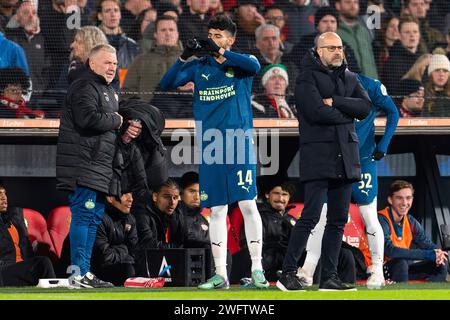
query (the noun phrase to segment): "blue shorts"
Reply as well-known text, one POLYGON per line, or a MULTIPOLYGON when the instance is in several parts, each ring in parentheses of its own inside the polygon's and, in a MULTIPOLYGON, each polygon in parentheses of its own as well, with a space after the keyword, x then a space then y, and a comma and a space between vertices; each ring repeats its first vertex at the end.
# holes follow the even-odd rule
POLYGON ((237 201, 246 200, 252 200, 257 197, 256 174, 256 164, 238 164, 232 165, 224 164, 220 165, 216 164, 209 165, 203 164, 199 166, 199 177, 201 208, 208 208, 220 205, 225 205, 233 203, 237 201))
POLYGON ((352 184, 352 199, 354 203, 363 205, 372 203, 377 195, 378 191, 378 185, 377 172, 376 161, 371 158, 371 157, 364 157, 361 161, 361 170, 362 174, 361 177, 361 181, 352 184))

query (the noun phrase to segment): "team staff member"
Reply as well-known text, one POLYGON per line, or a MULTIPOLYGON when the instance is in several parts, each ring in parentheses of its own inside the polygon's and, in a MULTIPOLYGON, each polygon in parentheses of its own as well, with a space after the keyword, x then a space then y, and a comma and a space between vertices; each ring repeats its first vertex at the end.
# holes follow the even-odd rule
POLYGON ((318 290, 356 290, 342 282, 337 275, 338 259, 351 196, 352 183, 359 180, 361 175, 358 148, 358 140, 355 130, 355 119, 362 120, 370 113, 370 100, 354 73, 348 71, 344 61, 342 40, 335 32, 325 32, 318 39, 316 45, 303 60, 302 73, 298 78, 295 93, 300 125, 300 177, 305 189, 305 206, 301 217, 292 231, 283 266, 283 273, 276 286, 282 291, 300 291, 304 289, 296 275, 298 262, 305 248, 311 231, 318 223, 323 205, 327 200, 328 208, 327 221, 323 239, 321 281, 318 290))
POLYGON ((442 282, 446 281, 448 266, 448 253, 438 248, 426 235, 422 227, 417 220, 408 214, 413 202, 414 189, 411 183, 399 180, 391 183, 388 199, 389 206, 378 212, 378 217, 384 233, 385 270, 388 278, 393 281, 398 282, 405 282, 412 280, 426 279, 433 282, 442 282))
MULTIPOLYGON (((113 173, 113 162, 117 132, 122 124, 122 118, 118 113, 118 97, 111 84, 116 72, 117 66, 116 50, 108 44, 101 44, 91 50, 88 61, 89 70, 72 83, 68 90, 60 126, 57 150, 56 169, 58 190, 70 191, 69 200, 72 216, 69 236, 70 240, 71 264, 79 267, 80 273, 74 277, 74 285, 88 288, 111 287, 110 283, 102 281, 90 272, 90 260, 98 226, 101 222, 104 214, 105 196, 108 192, 113 173)), ((131 121, 127 131, 132 138, 138 137, 141 126, 131 121)))
POLYGON ((236 39, 236 24, 225 15, 217 15, 211 19, 208 25, 208 40, 201 42, 202 49, 210 54, 199 59, 188 62, 185 61, 197 52, 188 47, 160 81, 161 90, 174 89, 191 81, 195 83, 194 96, 194 117, 196 121, 196 131, 202 126, 202 132, 197 132, 200 149, 204 160, 199 167, 201 207, 211 207, 210 235, 212 251, 215 263, 216 274, 205 283, 200 285, 199 289, 229 289, 229 284, 226 268, 227 246, 227 237, 226 218, 229 204, 237 202, 244 216, 246 234, 252 261, 252 278, 257 288, 266 288, 270 285, 265 279, 261 263, 262 241, 262 222, 254 200, 257 196, 256 183, 256 164, 251 136, 227 138, 227 131, 237 132, 242 130, 247 133, 253 130, 253 121, 251 103, 251 90, 253 78, 259 71, 260 65, 255 57, 230 51, 236 39), (219 132, 224 139, 210 144, 206 133, 219 132), (222 145, 208 161, 205 158, 205 153, 218 143, 222 145), (241 159, 242 154, 245 159, 241 159))
MULTIPOLYGON (((370 114, 364 120, 354 123, 359 140, 359 150, 362 174, 360 182, 355 182, 352 187, 352 199, 358 206, 364 222, 370 252, 365 256, 366 264, 371 270, 367 283, 368 289, 379 289, 386 283, 383 275, 384 237, 377 215, 378 180, 376 162, 382 159, 386 154, 388 146, 397 126, 399 115, 397 108, 381 82, 363 75, 359 74, 358 78, 372 101, 372 106, 370 114), (383 112, 387 118, 385 133, 377 145, 375 142, 375 131, 374 120, 376 115, 379 111, 383 112)), ((299 272, 300 277, 311 283, 314 270, 320 256, 321 244, 326 218, 326 206, 323 207, 319 222, 310 237, 307 250, 308 252, 305 263, 299 272)))
POLYGON ((36 286, 41 278, 55 278, 54 270, 51 262, 48 257, 34 256, 28 236, 27 228, 21 208, 12 208, 8 207, 8 199, 6 190, 4 184, 0 180, 0 278, 0 286, 9 286, 13 287, 24 286, 36 286))

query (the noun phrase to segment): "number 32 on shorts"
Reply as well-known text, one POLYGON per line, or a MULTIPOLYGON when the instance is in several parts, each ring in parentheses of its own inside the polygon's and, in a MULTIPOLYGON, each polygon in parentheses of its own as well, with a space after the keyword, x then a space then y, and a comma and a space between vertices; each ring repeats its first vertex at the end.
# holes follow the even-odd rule
POLYGON ((365 174, 361 174, 361 180, 359 183, 359 187, 357 187, 361 190, 364 189, 368 189, 373 188, 372 183, 372 175, 369 173, 363 173, 365 174))
POLYGON ((238 180, 239 178, 238 185, 239 186, 244 186, 247 182, 250 186, 251 185, 253 184, 252 175, 252 170, 247 170, 245 176, 245 180, 243 180, 243 172, 244 171, 240 170, 237 172, 238 180))

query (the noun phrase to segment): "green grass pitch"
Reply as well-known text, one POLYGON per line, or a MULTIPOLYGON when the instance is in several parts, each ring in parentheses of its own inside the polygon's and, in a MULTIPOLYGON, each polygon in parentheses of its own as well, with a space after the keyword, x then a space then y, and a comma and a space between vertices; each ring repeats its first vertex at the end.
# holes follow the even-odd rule
POLYGON ((195 288, 138 288, 126 288, 120 287, 109 289, 72 289, 60 288, 46 289, 30 287, 20 288, 0 288, 0 300, 244 300, 369 300, 450 300, 450 283, 411 283, 407 284, 395 284, 389 285, 380 290, 368 290, 365 286, 357 285, 358 292, 319 292, 316 285, 304 292, 283 292, 272 286, 264 291, 253 288, 245 288, 238 286, 233 286, 228 290, 201 291, 195 288))

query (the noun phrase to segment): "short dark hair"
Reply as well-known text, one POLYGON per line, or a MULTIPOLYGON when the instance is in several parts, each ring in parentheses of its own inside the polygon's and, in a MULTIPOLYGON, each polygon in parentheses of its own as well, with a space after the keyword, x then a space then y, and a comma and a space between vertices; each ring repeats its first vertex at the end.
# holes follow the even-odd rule
POLYGON ((417 18, 410 15, 405 15, 400 17, 399 22, 398 28, 399 32, 400 32, 402 25, 406 23, 416 23, 419 27, 419 32, 420 30, 420 24, 418 19, 417 18))
POLYGON ((23 91, 25 91, 29 89, 30 85, 29 78, 21 68, 14 67, 12 68, 1 68, 0 71, 0 93, 4 93, 3 92, 8 86, 9 85, 19 85, 21 86, 23 91))
POLYGON ((198 173, 192 171, 188 171, 190 172, 187 172, 181 177, 180 186, 182 190, 183 190, 190 186, 194 184, 199 183, 199 177, 198 173))
POLYGON ((389 192, 389 196, 392 197, 394 193, 399 191, 400 190, 407 188, 411 189, 413 196, 414 194, 414 190, 413 185, 409 182, 402 180, 395 180, 390 186, 389 192))
POLYGON ((233 20, 227 16, 223 14, 218 14, 210 19, 208 25, 208 29, 216 29, 224 31, 224 30, 229 32, 233 37, 236 35, 237 27, 233 20))
POLYGON ((264 10, 264 14, 266 14, 268 11, 273 10, 279 10, 283 12, 284 15, 285 11, 285 10, 282 6, 274 4, 270 4, 272 5, 265 6, 264 10))
POLYGON ((5 184, 3 180, 0 180, 0 189, 2 189, 6 190, 5 184))
POLYGON ((267 193, 267 194, 271 192, 274 188, 279 187, 281 187, 282 190, 288 192, 291 198, 292 197, 293 197, 296 191, 296 189, 294 185, 288 181, 274 181, 269 187, 267 193))
POLYGON ((166 15, 162 15, 157 18, 155 22, 155 33, 158 29, 158 26, 159 22, 164 21, 173 21, 177 26, 177 31, 178 29, 177 19, 172 16, 166 15))
POLYGON ((160 192, 163 187, 170 188, 174 188, 178 190, 180 190, 180 188, 176 181, 170 178, 165 182, 161 184, 155 188, 154 187, 153 192, 158 193, 160 192))

